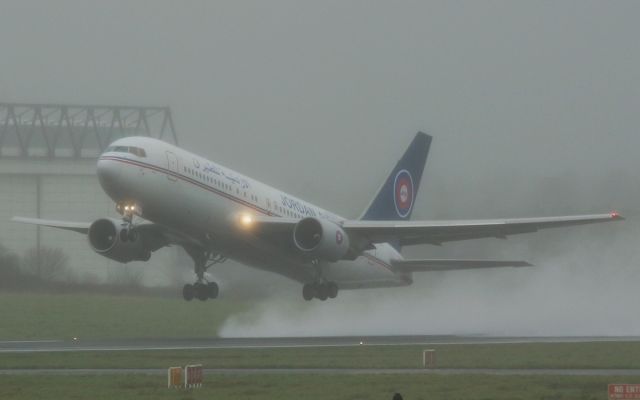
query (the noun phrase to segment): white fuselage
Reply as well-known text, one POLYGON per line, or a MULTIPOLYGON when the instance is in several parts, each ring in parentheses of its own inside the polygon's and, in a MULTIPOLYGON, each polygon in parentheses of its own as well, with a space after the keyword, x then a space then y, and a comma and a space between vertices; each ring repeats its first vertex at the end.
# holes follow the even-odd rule
POLYGON ((341 289, 404 286, 412 283, 410 274, 395 273, 390 264, 390 259, 402 259, 401 255, 389 244, 379 244, 353 261, 321 262, 315 266, 294 247, 291 234, 255 235, 238 225, 238 215, 258 215, 299 219, 307 217, 330 220, 338 224, 344 221, 342 217, 165 142, 145 137, 131 137, 118 140, 111 145, 110 149, 119 146, 134 146, 144 149, 145 155, 114 151, 103 152, 98 162, 97 171, 103 189, 115 202, 134 201, 140 208, 141 218, 164 226, 179 237, 188 239, 195 245, 209 249, 247 265, 280 274, 303 283, 313 282, 320 272, 323 279, 336 282, 341 289))

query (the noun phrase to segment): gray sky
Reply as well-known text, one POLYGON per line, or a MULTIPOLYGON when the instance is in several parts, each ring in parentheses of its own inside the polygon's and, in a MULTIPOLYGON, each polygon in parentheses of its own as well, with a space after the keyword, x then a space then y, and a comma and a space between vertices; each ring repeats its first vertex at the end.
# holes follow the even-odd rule
MULTIPOLYGON (((414 215, 423 218, 471 218, 601 212, 615 207, 630 217, 637 213, 640 190, 639 168, 640 128, 640 2, 636 1, 295 1, 17 1, 0 2, 0 97, 2 101, 156 105, 170 105, 183 147, 351 218, 359 214, 418 129, 432 133, 434 140, 414 215)), ((622 235, 601 229, 593 236, 580 231, 561 247, 538 235, 489 252, 484 242, 464 244, 464 251, 535 258, 543 249, 549 256, 584 254, 588 242, 596 260, 603 256, 602 246, 615 245, 616 266, 637 265, 636 238, 640 228, 630 218, 622 235)), ((457 283, 460 293, 470 290, 504 293, 473 275, 470 285, 457 283)), ((602 277, 596 273, 574 300, 578 305, 602 277)), ((444 249, 414 250, 417 254, 458 253, 458 244, 444 249)), ((460 298, 453 283, 453 292, 429 300, 437 304, 460 298)), ((639 276, 632 271, 608 282, 610 288, 639 276)), ((489 310, 511 301, 501 296, 484 302, 489 310)), ((568 298, 562 284, 546 300, 568 298)), ((637 294, 615 300, 637 304, 637 294)), ((530 292, 535 306, 536 287, 527 286, 521 293, 530 292)), ((537 281, 542 286, 555 275, 541 275, 537 281)), ((557 265, 574 265, 577 259, 563 259, 557 265)), ((518 292, 517 280, 504 283, 518 292)), ((623 332, 640 333, 635 324, 623 332)), ((422 293, 413 291, 412 302, 422 293)))
MULTIPOLYGON (((610 169, 636 170, 640 100, 639 2, 633 1, 599 2, 583 1, 380 2, 364 1, 307 2, 167 1, 20 1, 2 1, 0 35, 3 39, 0 84, 2 100, 171 105, 183 145, 234 168, 343 213, 356 215, 363 208, 416 130, 425 130, 436 136, 425 180, 444 178, 459 196, 470 196, 468 183, 495 176, 517 178, 525 189, 530 178, 574 173, 593 178, 610 169)), ((429 194, 421 194, 417 213, 430 216, 429 194)))

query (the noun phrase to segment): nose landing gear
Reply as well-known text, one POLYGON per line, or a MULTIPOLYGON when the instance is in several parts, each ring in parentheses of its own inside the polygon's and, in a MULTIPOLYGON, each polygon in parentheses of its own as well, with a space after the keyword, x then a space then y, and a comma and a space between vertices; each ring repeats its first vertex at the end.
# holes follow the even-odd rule
POLYGON ((130 202, 120 202, 116 204, 116 210, 122 217, 122 224, 123 228, 120 232, 120 240, 123 242, 134 242, 138 239, 138 235, 136 231, 133 223, 133 219, 136 215, 140 216, 142 213, 141 207, 134 203, 130 202))

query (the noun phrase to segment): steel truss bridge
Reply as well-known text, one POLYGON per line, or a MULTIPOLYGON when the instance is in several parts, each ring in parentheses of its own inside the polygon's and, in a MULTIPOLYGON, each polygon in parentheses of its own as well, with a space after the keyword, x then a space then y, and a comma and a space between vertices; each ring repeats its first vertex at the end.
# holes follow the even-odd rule
POLYGON ((0 158, 51 159, 96 159, 110 143, 119 138, 130 136, 147 136, 178 144, 170 107, 118 106, 8 103, 0 102, 0 158))

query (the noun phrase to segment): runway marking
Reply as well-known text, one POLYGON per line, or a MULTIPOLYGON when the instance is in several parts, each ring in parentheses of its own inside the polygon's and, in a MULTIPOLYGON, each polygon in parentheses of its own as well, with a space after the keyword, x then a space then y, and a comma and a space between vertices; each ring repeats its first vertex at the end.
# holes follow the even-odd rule
POLYGON ((62 343, 65 341, 61 340, 12 340, 8 341, 0 341, 0 344, 20 344, 39 343, 62 343))

